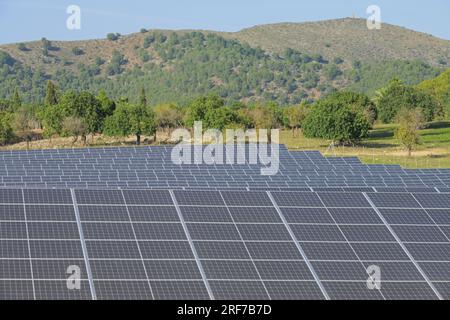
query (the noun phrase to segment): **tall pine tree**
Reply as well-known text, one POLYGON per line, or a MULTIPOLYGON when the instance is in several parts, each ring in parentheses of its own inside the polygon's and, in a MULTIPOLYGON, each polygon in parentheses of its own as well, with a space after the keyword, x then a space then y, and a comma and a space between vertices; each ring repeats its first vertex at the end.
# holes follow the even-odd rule
POLYGON ((146 107, 148 102, 146 97, 146 93, 144 88, 142 87, 141 89, 139 101, 140 106, 146 107))
POLYGON ((13 95, 11 103, 14 110, 18 110, 22 105, 22 101, 20 96, 19 89, 16 87, 13 95))
POLYGON ((58 103, 58 99, 55 85, 54 84, 50 79, 47 84, 45 99, 45 105, 50 106, 55 105, 58 103))

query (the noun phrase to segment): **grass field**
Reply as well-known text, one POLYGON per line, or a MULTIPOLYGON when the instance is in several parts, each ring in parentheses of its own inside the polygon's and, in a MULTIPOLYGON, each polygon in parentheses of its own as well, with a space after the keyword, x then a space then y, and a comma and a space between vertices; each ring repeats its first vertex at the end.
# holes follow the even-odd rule
POLYGON ((358 145, 353 147, 335 147, 334 150, 329 149, 330 141, 315 139, 305 139, 300 132, 299 137, 292 137, 292 132, 288 131, 283 131, 280 138, 281 142, 285 144, 292 150, 320 150, 325 156, 358 156, 364 163, 373 164, 399 164, 408 168, 450 168, 450 121, 429 123, 426 129, 420 131, 421 143, 409 158, 406 151, 399 145, 394 136, 395 125, 378 125, 372 130, 368 139, 363 141, 358 145))
MULTIPOLYGON (((305 139, 300 132, 298 137, 293 137, 291 131, 281 131, 280 143, 285 144, 290 150, 319 150, 326 156, 358 156, 364 163, 371 164, 399 164, 408 168, 450 168, 450 121, 437 122, 430 123, 427 129, 420 131, 421 139, 421 143, 413 153, 411 157, 408 157, 407 152, 403 150, 394 137, 395 125, 378 125, 372 130, 368 139, 353 147, 343 146, 336 147, 332 150, 328 148, 331 141, 316 139, 305 139)), ((55 138, 51 140, 43 140, 33 141, 30 146, 30 149, 47 149, 60 148, 83 147, 79 141, 72 146, 72 138, 55 138)), ((115 146, 130 146, 134 145, 134 137, 119 140, 98 135, 92 140, 90 136, 88 140, 90 147, 115 146)), ((0 150, 24 150, 28 147, 25 142, 15 144, 0 148, 0 150)), ((167 133, 158 132, 158 142, 162 144, 168 139, 167 133)), ((143 137, 144 143, 142 144, 152 143, 152 139, 147 137, 143 137)))

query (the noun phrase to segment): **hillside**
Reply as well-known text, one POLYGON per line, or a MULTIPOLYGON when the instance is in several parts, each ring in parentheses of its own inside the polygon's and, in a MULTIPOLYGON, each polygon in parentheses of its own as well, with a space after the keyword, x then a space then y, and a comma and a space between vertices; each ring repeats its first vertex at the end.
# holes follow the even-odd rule
POLYGON ((347 61, 359 60, 367 62, 393 60, 420 60, 434 66, 438 66, 441 62, 450 60, 450 41, 440 39, 431 35, 384 23, 381 30, 369 30, 364 19, 345 18, 341 19, 302 23, 287 23, 258 26, 243 30, 229 36, 248 43, 252 46, 258 46, 265 50, 273 52, 283 52, 287 47, 303 52, 320 54, 329 59, 340 57, 347 61))
POLYGON ((52 79, 63 90, 69 89, 97 91, 103 87, 112 98, 123 96, 134 99, 141 87, 145 88, 155 103, 168 101, 183 102, 196 95, 215 92, 232 101, 240 100, 245 101, 273 100, 282 104, 295 103, 305 99, 316 99, 336 89, 349 88, 371 94, 394 77, 398 77, 408 84, 417 84, 424 80, 437 77, 450 59, 450 42, 398 27, 386 25, 380 31, 367 31, 364 20, 352 19, 343 19, 311 23, 266 25, 248 29, 235 33, 223 33, 208 31, 175 31, 161 30, 141 32, 112 39, 67 42, 42 40, 33 42, 0 46, 0 99, 10 97, 17 86, 25 102, 41 101, 47 80, 52 79))

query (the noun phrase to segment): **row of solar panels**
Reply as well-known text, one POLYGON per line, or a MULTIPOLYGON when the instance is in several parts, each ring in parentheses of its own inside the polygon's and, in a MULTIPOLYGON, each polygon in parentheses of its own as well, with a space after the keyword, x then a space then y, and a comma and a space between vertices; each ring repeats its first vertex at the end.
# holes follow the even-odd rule
POLYGON ((0 299, 450 299, 450 194, 409 193, 232 191, 132 190, 82 190, 8 189, 0 192, 0 299), (79 277, 74 280, 74 269, 79 277))
MULTIPOLYGON (((105 148, 66 149, 42 150, 18 151, 0 151, 0 159, 3 164, 23 164, 28 166, 57 163, 58 160, 65 160, 68 164, 73 165, 77 163, 87 165, 95 165, 105 160, 111 161, 109 163, 142 165, 145 163, 151 164, 156 167, 160 166, 165 169, 176 168, 180 167, 172 164, 171 155, 172 147, 166 146, 157 147, 154 146, 150 147, 105 148)), ((403 170, 399 165, 363 165, 357 157, 323 157, 321 153, 316 151, 288 151, 284 145, 280 145, 280 157, 282 164, 291 164, 299 167, 311 165, 308 169, 317 169, 333 167, 336 169, 352 166, 356 169, 359 167, 377 171, 393 170, 397 172, 443 173, 450 173, 450 169, 403 170)), ((245 146, 246 159, 249 158, 250 148, 249 146, 245 146)), ((182 166, 191 167, 197 167, 200 165, 189 165, 185 164, 182 166)), ((194 147, 192 147, 192 159, 194 152, 194 147)))
MULTIPOLYGON (((116 182, 118 183, 104 184, 101 183, 97 184, 78 184, 78 189, 125 189, 138 189, 159 190, 163 189, 184 190, 192 190, 198 192, 214 190, 215 191, 221 190, 240 191, 278 191, 282 192, 287 191, 310 192, 361 192, 402 193, 409 192, 432 193, 450 193, 450 188, 446 187, 437 187, 433 188, 427 187, 357 187, 272 187, 265 187, 260 184, 256 185, 253 187, 230 187, 217 185, 208 187, 206 184, 195 186, 190 185, 185 187, 181 186, 177 187, 167 185, 166 187, 161 186, 160 184, 151 186, 145 183, 140 184, 124 183, 116 182), (98 187, 93 188, 94 185, 98 187)), ((48 186, 42 189, 61 189, 74 188, 74 183, 54 184, 49 183, 48 186)), ((28 189, 38 188, 42 188, 41 184, 27 186, 28 189)), ((11 187, 0 187, 0 192, 11 187)), ((13 188, 21 188, 20 186, 13 188)))
MULTIPOLYGON (((450 170, 443 169, 427 170, 407 170, 398 166, 376 165, 364 165, 355 158, 326 158, 317 152, 291 152, 282 146, 280 150, 280 170, 275 176, 261 176, 261 166, 249 164, 219 165, 196 164, 192 165, 176 165, 171 162, 170 154, 172 149, 167 147, 115 148, 0 152, 0 187, 86 188, 212 188, 216 189, 231 188, 256 188, 351 187, 409 187, 446 188, 450 186, 450 170)), ((247 146, 246 153, 251 152, 247 146)))
POLYGON ((148 181, 140 179, 136 180, 118 176, 116 180, 103 181, 99 181, 97 177, 94 177, 80 181, 79 177, 62 182, 57 178, 47 178, 45 177, 34 179, 30 182, 23 182, 28 179, 24 179, 12 181, 4 178, 3 183, 0 183, 0 189, 11 187, 40 188, 78 188, 93 189, 97 188, 116 189, 132 189, 136 188, 161 189, 165 188, 182 189, 211 189, 218 190, 226 188, 236 190, 234 189, 252 190, 265 188, 284 190, 288 189, 319 188, 342 188, 351 189, 355 187, 365 187, 379 189, 387 189, 394 190, 395 188, 406 189, 427 189, 438 192, 445 192, 449 189, 448 184, 428 183, 419 180, 412 183, 407 181, 389 182, 379 180, 375 182, 363 180, 351 181, 339 180, 333 181, 325 180, 298 182, 283 181, 279 182, 249 181, 235 181, 231 182, 215 181, 192 181, 188 180, 182 181, 176 180, 150 180, 148 181), (430 185, 438 185, 431 189, 430 185))

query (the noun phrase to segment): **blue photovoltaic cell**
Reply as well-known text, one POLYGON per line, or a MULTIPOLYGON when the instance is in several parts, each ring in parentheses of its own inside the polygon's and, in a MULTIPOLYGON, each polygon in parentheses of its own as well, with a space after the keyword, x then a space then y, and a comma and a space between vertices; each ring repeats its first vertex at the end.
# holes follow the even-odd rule
POLYGON ((306 191, 310 191, 309 187, 326 192, 372 192, 374 187, 380 192, 396 192, 435 193, 448 191, 450 186, 449 172, 445 169, 427 170, 405 170, 399 166, 377 165, 365 165, 355 158, 323 157, 320 153, 290 151, 280 144, 280 171, 274 176, 261 176, 262 164, 250 164, 249 151, 252 146, 242 146, 246 156, 244 164, 216 164, 212 166, 204 164, 174 165, 171 158, 172 147, 152 147, 106 148, 67 150, 0 151, 0 160, 3 165, 0 177, 0 187, 53 188, 83 188, 94 189, 103 188, 114 189, 118 188, 129 189, 202 188, 206 190, 232 189, 247 190, 245 189, 275 190, 279 188, 306 191))
POLYGON ((450 262, 450 197, 445 193, 450 186, 450 170, 406 170, 399 166, 365 165, 354 158, 327 158, 316 152, 295 152, 280 148, 280 170, 275 176, 261 176, 261 166, 248 163, 229 165, 176 165, 171 162, 171 147, 113 148, 1 152, 0 197, 0 299, 212 299, 402 299, 433 299, 450 297, 448 266, 450 262), (79 266, 83 276, 81 290, 74 292, 67 291, 65 281, 69 266, 79 266), (383 279, 382 290, 370 290, 367 286, 370 266, 379 266, 383 279))

